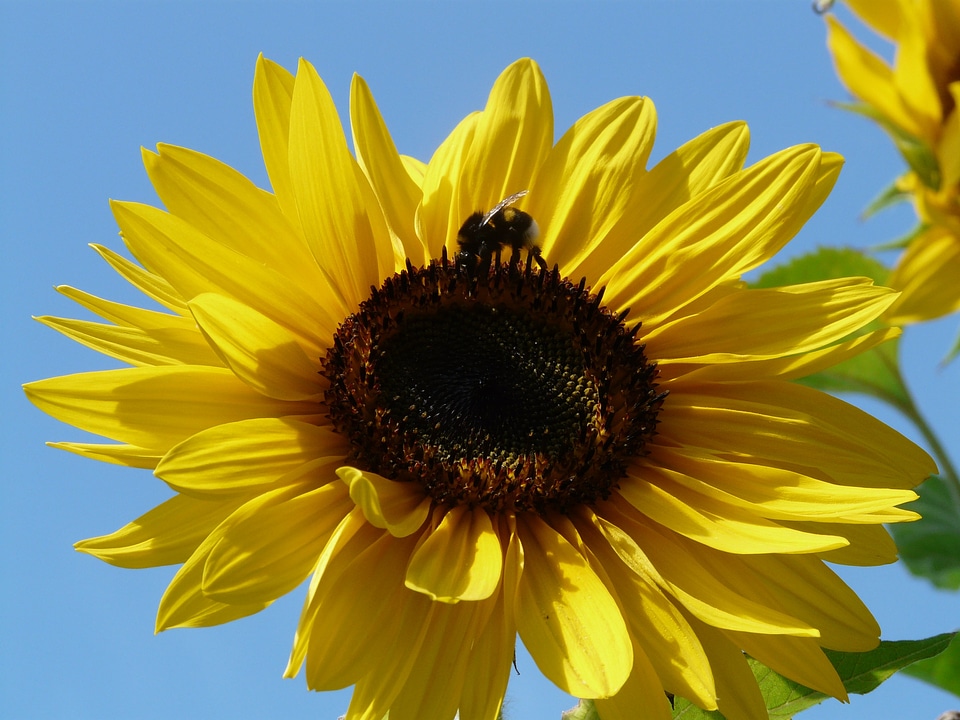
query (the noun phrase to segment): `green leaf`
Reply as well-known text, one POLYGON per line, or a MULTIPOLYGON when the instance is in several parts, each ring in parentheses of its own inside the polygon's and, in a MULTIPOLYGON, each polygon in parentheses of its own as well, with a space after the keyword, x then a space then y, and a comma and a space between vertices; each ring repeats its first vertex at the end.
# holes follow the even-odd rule
MULTIPOLYGON (((863 653, 844 653, 826 650, 824 652, 836 669, 847 691, 854 694, 864 694, 869 693, 898 671, 915 662, 933 657, 945 650, 956 634, 947 633, 930 638, 913 641, 884 641, 874 650, 863 653)), ((829 697, 782 676, 752 658, 747 658, 766 702, 770 720, 788 720, 798 713, 820 703, 829 697)), ((685 720, 723 720, 723 715, 716 711, 708 712, 699 709, 684 699, 676 698, 673 717, 685 720)))
POLYGON ((585 699, 581 699, 577 706, 561 713, 561 720, 601 720, 601 719, 592 700, 585 699))
POLYGON ((936 587, 952 590, 960 589, 960 509, 944 479, 934 476, 929 478, 917 488, 919 499, 902 507, 917 512, 922 516, 920 520, 910 523, 900 523, 890 526, 902 559, 911 573, 929 579, 936 587))
POLYGON ((895 180, 888 185, 876 198, 869 203, 862 213, 862 219, 867 219, 878 212, 901 202, 904 202, 910 198, 910 194, 904 191, 900 188, 899 183, 895 180))
POLYGON ((958 334, 953 346, 945 358, 941 362, 941 366, 944 367, 953 361, 960 353, 960 334, 958 334))
POLYGON ((911 665, 904 670, 906 674, 920 679, 960 696, 960 635, 955 635, 948 647, 944 652, 934 657, 920 661, 911 665))
MULTIPOLYGON (((900 409, 911 406, 910 396, 902 381, 898 365, 898 340, 892 340, 819 373, 805 377, 797 382, 822 390, 835 393, 858 392, 876 397, 900 409)), ((816 251, 796 258, 763 274, 751 287, 771 287, 853 276, 868 277, 880 285, 885 284, 889 271, 880 262, 859 251, 848 248, 821 248, 816 251)), ((858 334, 884 327, 877 319, 865 327, 858 334)))
POLYGON ((938 161, 934 152, 927 144, 920 139, 905 132, 893 124, 881 113, 870 105, 858 103, 844 103, 834 102, 833 105, 842 109, 859 114, 876 122, 888 133, 907 164, 926 186, 934 190, 939 190, 941 182, 941 174, 938 161))

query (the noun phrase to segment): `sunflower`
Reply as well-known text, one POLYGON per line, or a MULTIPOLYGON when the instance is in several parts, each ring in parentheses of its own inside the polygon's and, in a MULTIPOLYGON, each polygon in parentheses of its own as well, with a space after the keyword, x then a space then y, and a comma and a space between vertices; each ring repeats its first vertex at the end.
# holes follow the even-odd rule
POLYGON ((895 329, 856 333, 890 306, 897 294, 858 277, 770 289, 747 289, 739 278, 783 247, 828 195, 842 161, 812 145, 792 147, 745 168, 748 128, 735 122, 707 131, 646 170, 655 132, 655 107, 644 97, 621 97, 584 116, 555 143, 549 89, 533 60, 518 60, 498 77, 484 110, 465 117, 426 164, 398 153, 365 82, 354 77, 350 113, 356 156, 351 155, 331 97, 313 67, 301 60, 296 76, 261 57, 254 81, 255 114, 272 194, 210 157, 171 145, 144 154, 146 170, 167 210, 125 201, 112 206, 133 262, 103 247, 95 248, 124 278, 167 310, 133 308, 65 287, 59 290, 109 322, 40 318, 46 325, 134 367, 52 378, 25 386, 39 409, 114 443, 53 443, 80 456, 151 470, 176 494, 113 534, 81 541, 77 549, 127 568, 181 564, 158 607, 157 629, 214 625, 251 615, 310 578, 286 673, 318 691, 355 686, 347 718, 495 720, 507 686, 518 635, 545 676, 571 695, 595 699, 604 720, 671 717, 667 691, 733 719, 765 717, 764 703, 743 652, 811 687, 843 699, 846 691, 820 648, 856 651, 875 647, 880 630, 867 609, 823 561, 869 566, 895 561, 896 549, 881 523, 915 519, 897 506, 916 497, 910 489, 936 469, 926 453, 872 417, 828 395, 791 382, 895 336, 895 329))
POLYGON ((899 0, 878 3, 871 0, 847 0, 847 4, 869 27, 896 45, 896 58, 892 67, 857 41, 835 17, 828 17, 828 42, 839 77, 855 97, 866 105, 863 111, 882 125, 892 136, 912 170, 897 181, 898 192, 912 196, 922 225, 897 263, 889 283, 903 293, 886 315, 891 323, 908 323, 932 319, 960 309, 960 287, 955 279, 960 276, 960 113, 957 108, 960 97, 960 0, 899 0))

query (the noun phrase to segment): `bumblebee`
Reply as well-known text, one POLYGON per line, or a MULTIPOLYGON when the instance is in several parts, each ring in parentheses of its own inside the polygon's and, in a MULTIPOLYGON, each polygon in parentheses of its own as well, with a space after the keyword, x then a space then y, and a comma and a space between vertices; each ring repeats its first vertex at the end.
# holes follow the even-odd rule
POLYGON ((479 211, 469 216, 459 230, 457 239, 460 249, 457 255, 457 264, 473 274, 481 267, 488 267, 492 259, 499 258, 503 247, 511 247, 510 264, 519 263, 521 250, 525 249, 542 270, 547 270, 547 262, 542 258, 540 248, 533 243, 539 232, 537 224, 529 214, 511 206, 529 191, 524 190, 513 194, 504 199, 488 212, 479 211))

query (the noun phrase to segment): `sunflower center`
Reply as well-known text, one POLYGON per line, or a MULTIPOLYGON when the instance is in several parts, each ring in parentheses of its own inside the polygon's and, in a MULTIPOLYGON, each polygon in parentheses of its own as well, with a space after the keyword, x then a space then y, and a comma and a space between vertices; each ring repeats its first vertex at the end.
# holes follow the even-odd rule
POLYGON ((656 392, 655 371, 623 320, 601 306, 601 297, 550 272, 534 271, 517 263, 494 264, 484 273, 471 273, 444 258, 423 268, 411 267, 387 280, 340 328, 323 365, 330 384, 324 400, 335 428, 351 437, 357 465, 398 481, 419 482, 440 505, 478 504, 495 511, 561 510, 608 496, 621 477, 630 458, 642 453, 646 441, 653 433, 662 396, 656 392))

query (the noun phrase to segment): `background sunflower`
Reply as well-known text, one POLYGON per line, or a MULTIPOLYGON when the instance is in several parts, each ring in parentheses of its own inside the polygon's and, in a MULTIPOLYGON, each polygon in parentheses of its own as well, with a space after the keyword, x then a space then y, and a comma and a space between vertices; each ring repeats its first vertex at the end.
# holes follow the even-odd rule
MULTIPOLYGON (((751 161, 798 142, 813 141, 848 158, 835 193, 785 253, 796 255, 820 243, 872 245, 881 231, 853 220, 881 179, 899 173, 900 159, 856 118, 841 117, 818 101, 839 95, 820 25, 805 4, 733 6, 610 6, 600 13, 589 7, 489 7, 483 20, 491 31, 477 37, 477 11, 430 5, 404 13, 385 6, 375 12, 297 5, 156 9, 112 5, 46 10, 23 3, 0 9, 4 66, 2 125, 7 144, 2 177, 3 231, 6 242, 4 328, 17 339, 8 345, 4 384, 6 484, 0 522, 6 541, 2 682, 3 710, 14 716, 137 717, 335 716, 344 710, 350 694, 315 696, 279 679, 278 659, 285 658, 302 595, 294 593, 252 619, 199 633, 179 632, 152 638, 151 608, 174 570, 168 568, 130 574, 76 556, 70 548, 75 539, 98 534, 162 501, 166 492, 146 473, 141 477, 42 448, 45 438, 68 438, 64 427, 29 408, 15 385, 25 379, 104 367, 102 360, 26 319, 31 312, 70 315, 74 306, 51 295, 48 285, 61 282, 98 290, 118 300, 136 301, 82 242, 118 245, 106 195, 156 203, 134 148, 162 141, 202 149, 266 185, 249 100, 251 70, 258 51, 294 68, 297 55, 309 56, 327 79, 345 117, 349 72, 360 71, 370 83, 401 151, 425 158, 459 118, 477 107, 502 67, 520 55, 535 56, 549 77, 559 129, 611 97, 640 93, 654 98, 662 125, 653 160, 708 127, 741 117, 751 123, 751 161)), ((887 638, 915 638, 935 634, 960 613, 960 600, 931 593, 896 567, 840 570, 878 616, 887 638)), ((904 367, 932 423, 941 428, 960 427, 960 409, 936 398, 960 396, 957 367, 925 382, 943 351, 944 327, 933 324, 911 330, 904 367)), ((951 704, 951 697, 905 678, 896 678, 846 711, 832 702, 803 717, 933 717, 951 704)), ((572 704, 539 675, 529 659, 521 655, 519 690, 508 693, 507 715, 517 718, 553 718, 572 704)), ((884 221, 905 231, 913 222, 908 209, 897 210, 884 221)), ((909 434, 911 428, 873 403, 866 409, 909 434)))

